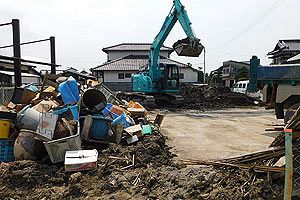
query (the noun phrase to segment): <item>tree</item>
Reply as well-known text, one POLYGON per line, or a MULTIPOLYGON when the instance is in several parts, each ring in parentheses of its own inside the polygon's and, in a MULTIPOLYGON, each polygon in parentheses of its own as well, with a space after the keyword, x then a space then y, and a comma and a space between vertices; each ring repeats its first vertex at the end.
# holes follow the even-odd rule
POLYGON ((203 83, 204 81, 204 75, 203 71, 198 70, 197 73, 198 79, 197 77, 198 82, 197 80, 198 83, 203 83))
POLYGON ((248 75, 249 71, 244 65, 242 68, 238 69, 238 73, 237 71, 235 78, 237 83, 238 80, 239 81, 246 80, 248 79, 248 75))

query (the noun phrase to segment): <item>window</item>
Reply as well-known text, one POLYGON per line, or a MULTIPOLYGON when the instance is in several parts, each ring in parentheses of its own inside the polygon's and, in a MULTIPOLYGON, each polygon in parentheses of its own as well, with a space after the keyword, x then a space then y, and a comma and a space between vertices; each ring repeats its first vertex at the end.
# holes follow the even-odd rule
POLYGON ((118 73, 118 79, 124 79, 124 73, 118 73))
POLYGON ((239 88, 242 88, 242 84, 239 84, 239 88))
POLYGON ((243 86, 243 88, 246 88, 246 83, 244 83, 243 86))
POLYGON ((125 78, 131 78, 131 73, 125 73, 125 78))
POLYGON ((184 79, 184 73, 179 73, 179 79, 184 79))

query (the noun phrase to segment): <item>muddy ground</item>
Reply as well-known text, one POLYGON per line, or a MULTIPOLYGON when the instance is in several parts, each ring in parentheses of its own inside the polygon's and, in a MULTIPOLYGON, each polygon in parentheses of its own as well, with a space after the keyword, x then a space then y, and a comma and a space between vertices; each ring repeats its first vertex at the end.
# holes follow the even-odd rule
POLYGON ((166 143, 165 137, 159 133, 155 133, 154 135, 148 136, 134 145, 129 146, 112 144, 108 146, 102 146, 99 150, 99 158, 97 170, 88 172, 70 173, 65 173, 63 165, 53 165, 48 161, 44 162, 22 161, 10 163, 0 163, 0 199, 271 199, 279 195, 282 191, 283 181, 283 177, 279 174, 253 173, 255 172, 226 168, 214 168, 206 166, 188 167, 180 166, 174 157, 166 143), (132 163, 131 159, 134 154, 135 158, 135 165, 126 169, 121 170, 132 163), (109 158, 109 156, 113 156, 126 159, 119 159, 109 158))

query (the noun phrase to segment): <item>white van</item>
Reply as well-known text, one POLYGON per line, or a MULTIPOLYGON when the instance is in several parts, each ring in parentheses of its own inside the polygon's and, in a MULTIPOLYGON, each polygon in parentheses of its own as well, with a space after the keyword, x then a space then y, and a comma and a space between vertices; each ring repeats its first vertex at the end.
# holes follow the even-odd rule
POLYGON ((238 81, 233 87, 232 91, 238 93, 244 93, 245 95, 249 82, 249 80, 244 80, 246 81, 238 81))
POLYGON ((249 84, 249 80, 244 80, 246 81, 239 81, 233 86, 232 90, 233 92, 246 94, 248 96, 262 100, 262 93, 259 91, 252 93, 247 92, 247 88, 249 84))

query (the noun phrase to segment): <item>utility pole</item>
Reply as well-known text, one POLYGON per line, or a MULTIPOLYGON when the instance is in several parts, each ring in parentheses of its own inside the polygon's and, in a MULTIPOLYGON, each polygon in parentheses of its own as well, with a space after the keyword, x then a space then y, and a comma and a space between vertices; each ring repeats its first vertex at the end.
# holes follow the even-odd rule
POLYGON ((21 86, 22 85, 21 72, 21 56, 20 39, 20 32, 19 21, 18 19, 14 19, 12 20, 13 38, 13 46, 14 64, 14 73, 15 83, 17 87, 21 86))
POLYGON ((203 78, 205 84, 206 82, 206 52, 205 47, 203 48, 204 52, 204 63, 203 61, 204 66, 203 70, 204 72, 203 76, 205 76, 203 78))

